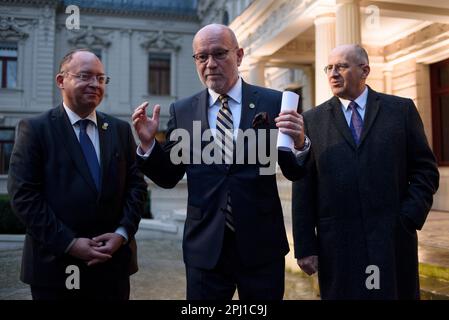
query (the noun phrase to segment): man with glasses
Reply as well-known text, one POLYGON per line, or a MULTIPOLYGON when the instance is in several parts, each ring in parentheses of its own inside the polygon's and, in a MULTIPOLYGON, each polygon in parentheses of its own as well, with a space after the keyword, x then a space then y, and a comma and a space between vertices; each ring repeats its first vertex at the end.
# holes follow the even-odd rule
POLYGON ((365 84, 370 71, 368 56, 365 50, 357 45, 343 45, 334 49, 329 56, 329 64, 324 68, 334 97, 304 114, 305 131, 312 143, 310 154, 305 163, 307 175, 293 184, 293 225, 295 256, 301 269, 310 275, 317 271, 322 299, 419 299, 419 288, 417 243, 417 231, 422 228, 432 204, 433 195, 438 187, 439 175, 434 156, 427 142, 421 119, 412 100, 376 92, 365 84))
MULTIPOLYGON (((171 105, 166 144, 160 145, 155 139, 159 123, 160 106, 155 106, 152 119, 146 116, 147 102, 138 107, 132 117, 135 129, 140 139, 139 157, 144 173, 157 184, 166 188, 173 188, 187 173, 188 193, 187 217, 184 230, 183 251, 187 280, 187 299, 231 299, 237 288, 240 299, 282 299, 284 291, 284 257, 289 250, 284 225, 282 210, 277 188, 275 174, 260 175, 261 163, 234 163, 233 159, 238 158, 249 150, 255 151, 255 141, 244 143, 244 147, 233 150, 233 141, 237 140, 238 128, 245 130, 255 129, 269 134, 261 141, 268 152, 271 144, 275 144, 268 131, 278 129, 291 136, 295 144, 295 152, 298 157, 304 156, 307 148, 302 126, 302 117, 295 111, 280 114, 281 92, 250 85, 243 81, 238 72, 244 53, 231 29, 223 25, 211 24, 198 31, 193 40, 193 56, 199 77, 207 89, 171 105), (187 130, 192 138, 189 142, 193 147, 198 143, 201 147, 201 141, 194 142, 194 123, 200 123, 202 133, 209 129, 214 132, 213 138, 217 145, 223 146, 223 160, 209 164, 205 162, 176 164, 171 161, 170 154, 177 142, 170 141, 170 134, 177 129, 187 130)), ((281 169, 286 176, 294 179, 295 168, 300 166, 293 152, 279 152, 278 158, 281 169)), ((205 151, 204 144, 200 151, 205 151)), ((192 153, 186 157, 191 159, 192 153)))
POLYGON ((70 51, 62 60, 55 80, 63 99, 60 105, 38 116, 20 121, 15 145, 12 153, 9 172, 8 189, 13 209, 27 229, 23 254, 21 280, 30 285, 33 299, 42 300, 77 299, 101 299, 128 300, 130 291, 129 275, 137 271, 134 236, 143 211, 146 195, 146 185, 135 163, 135 144, 130 126, 125 122, 95 110, 102 100, 109 78, 105 75, 102 63, 93 53, 85 49, 70 51))

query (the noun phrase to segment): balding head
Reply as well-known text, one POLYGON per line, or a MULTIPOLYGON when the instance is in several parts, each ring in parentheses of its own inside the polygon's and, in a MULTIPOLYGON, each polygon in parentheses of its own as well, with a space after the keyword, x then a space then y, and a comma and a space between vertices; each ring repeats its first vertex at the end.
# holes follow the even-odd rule
POLYGON ((206 39, 212 37, 221 37, 225 38, 227 43, 233 47, 238 47, 238 42, 236 37, 233 31, 227 26, 219 24, 209 24, 204 27, 197 32, 194 37, 192 45, 193 46, 193 50, 195 53, 195 43, 202 39, 206 39))
POLYGON ((332 50, 330 55, 344 55, 348 57, 348 59, 351 59, 354 63, 361 64, 369 64, 369 60, 368 55, 365 49, 359 45, 355 44, 344 44, 346 45, 342 45, 338 46, 332 50))
POLYGON ((365 85, 366 79, 370 71, 368 56, 364 48, 358 45, 350 44, 348 45, 341 45, 333 49, 329 55, 328 66, 326 67, 328 80, 333 93, 335 95, 343 99, 354 100, 362 93, 366 86, 365 85))
POLYGON ((204 27, 197 32, 193 40, 192 46, 198 74, 204 85, 220 94, 225 94, 234 86, 238 79, 238 67, 240 66, 243 56, 243 49, 239 48, 237 39, 234 33, 229 27, 218 24, 211 24, 204 27))

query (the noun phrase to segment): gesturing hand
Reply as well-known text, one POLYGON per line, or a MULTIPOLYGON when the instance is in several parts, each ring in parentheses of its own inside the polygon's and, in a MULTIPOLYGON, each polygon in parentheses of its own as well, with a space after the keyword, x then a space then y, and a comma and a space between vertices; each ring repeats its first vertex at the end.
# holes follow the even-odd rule
POLYGON ((141 143, 140 147, 141 147, 144 152, 147 152, 153 144, 159 125, 160 105, 155 105, 153 109, 153 115, 150 119, 146 114, 146 109, 148 106, 148 102, 145 102, 138 106, 135 110, 132 116, 133 126, 138 136, 141 143))

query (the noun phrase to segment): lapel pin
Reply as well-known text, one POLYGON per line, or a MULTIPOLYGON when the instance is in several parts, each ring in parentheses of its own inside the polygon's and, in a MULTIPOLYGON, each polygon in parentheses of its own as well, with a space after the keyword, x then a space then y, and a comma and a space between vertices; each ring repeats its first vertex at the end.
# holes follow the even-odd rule
POLYGON ((255 108, 255 104, 254 103, 250 103, 249 106, 249 108, 254 109, 255 108))
POLYGON ((109 125, 106 121, 104 124, 103 122, 102 128, 103 130, 107 130, 107 129, 109 125))

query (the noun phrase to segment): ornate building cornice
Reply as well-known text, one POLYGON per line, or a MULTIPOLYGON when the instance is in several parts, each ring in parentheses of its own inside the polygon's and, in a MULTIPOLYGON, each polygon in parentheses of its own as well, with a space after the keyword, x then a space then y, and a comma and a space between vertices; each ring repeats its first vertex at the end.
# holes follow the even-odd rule
POLYGON ((6 17, 0 16, 0 40, 3 41, 18 41, 24 39, 26 39, 29 35, 29 34, 22 30, 21 26, 22 27, 30 23, 28 22, 21 24, 12 17, 6 17))
MULTIPOLYGON (((77 35, 69 39, 68 38, 68 43, 72 46, 76 47, 99 48, 106 48, 110 46, 111 42, 105 37, 110 33, 106 32, 101 32, 97 30, 94 31, 93 27, 90 24, 88 27, 82 30, 76 32, 77 35)), ((71 32, 75 33, 74 31, 71 32)))
MULTIPOLYGON (((250 48, 257 45, 257 43, 265 41, 267 37, 271 37, 275 35, 287 25, 291 23, 291 19, 295 19, 300 11, 304 11, 306 7, 310 4, 311 0, 288 0, 281 3, 276 7, 270 8, 270 14, 265 15, 266 19, 258 21, 258 27, 252 32, 248 34, 245 38, 241 40, 241 45, 246 48, 250 48)), ((277 4, 275 1, 273 4, 277 4)))
POLYGON ((295 38, 295 39, 291 41, 284 46, 275 53, 278 54, 291 54, 310 53, 314 53, 315 51, 315 40, 313 39, 307 39, 295 38))
POLYGON ((182 47, 178 40, 180 36, 174 33, 165 32, 161 30, 157 32, 146 33, 142 35, 145 39, 141 44, 142 47, 147 50, 152 49, 157 49, 159 50, 166 49, 178 51, 182 47))
MULTIPOLYGON (((199 0, 197 10, 197 14, 200 20, 204 19, 207 14, 210 14, 211 10, 214 5, 217 6, 217 3, 221 1, 209 0, 199 0)), ((223 6, 224 6, 224 2, 220 4, 223 6)))
POLYGON ((402 39, 396 41, 391 44, 384 47, 384 54, 386 61, 391 61, 401 57, 420 50, 433 45, 439 42, 449 39, 449 24, 434 23, 420 30, 409 35, 402 39))
POLYGON ((80 13, 90 14, 105 15, 114 15, 124 17, 124 16, 133 17, 144 17, 160 19, 173 20, 194 22, 198 22, 198 18, 197 15, 177 13, 161 12, 153 11, 149 11, 141 10, 143 11, 133 10, 128 10, 109 8, 86 8, 80 7, 80 13))

